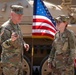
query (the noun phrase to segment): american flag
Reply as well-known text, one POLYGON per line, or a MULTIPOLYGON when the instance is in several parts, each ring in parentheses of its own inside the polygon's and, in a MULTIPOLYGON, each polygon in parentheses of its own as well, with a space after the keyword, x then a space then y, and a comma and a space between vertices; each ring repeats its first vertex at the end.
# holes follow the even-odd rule
POLYGON ((32 31, 32 35, 35 39, 36 37, 41 38, 49 38, 53 39, 56 32, 56 27, 55 29, 56 23, 54 19, 51 15, 47 8, 43 2, 42 0, 34 0, 34 4, 33 13, 33 20, 32 31))

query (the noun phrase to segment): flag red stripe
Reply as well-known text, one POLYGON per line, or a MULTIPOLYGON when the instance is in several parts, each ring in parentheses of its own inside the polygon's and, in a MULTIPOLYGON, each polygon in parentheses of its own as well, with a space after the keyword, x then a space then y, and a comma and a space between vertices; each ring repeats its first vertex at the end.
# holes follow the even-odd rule
POLYGON ((54 19, 50 13, 48 9, 44 4, 42 0, 34 0, 34 6, 33 19, 32 32, 33 37, 36 38, 34 37, 44 38, 42 37, 47 38, 48 38, 48 37, 53 39, 55 35, 56 29, 55 25, 56 27, 56 23, 54 19), (42 8, 41 9, 41 7, 42 7, 42 8))
POLYGON ((34 26, 31 28, 36 29, 41 29, 48 30, 54 33, 56 32, 56 31, 48 27, 42 26, 34 26))
POLYGON ((47 20, 38 18, 34 19, 33 18, 33 22, 41 22, 46 23, 50 25, 55 28, 55 27, 52 23, 47 20))

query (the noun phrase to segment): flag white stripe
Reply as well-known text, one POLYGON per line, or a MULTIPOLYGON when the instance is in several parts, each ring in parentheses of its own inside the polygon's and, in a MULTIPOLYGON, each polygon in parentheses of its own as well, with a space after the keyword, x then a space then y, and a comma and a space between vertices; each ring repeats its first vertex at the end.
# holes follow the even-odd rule
POLYGON ((33 14, 33 19, 41 18, 42 19, 49 21, 51 23, 52 23, 53 26, 55 27, 53 24, 51 20, 44 16, 34 15, 33 14))
POLYGON ((43 33, 52 34, 54 37, 55 33, 52 32, 44 29, 35 29, 31 31, 33 32, 31 33, 43 33))
POLYGON ((33 14, 33 25, 32 26, 33 29, 32 29, 32 32, 34 36, 38 36, 39 37, 39 36, 47 36, 51 38, 53 38, 55 36, 56 28, 55 28, 56 25, 54 25, 55 24, 55 21, 49 11, 48 11, 47 7, 45 6, 42 0, 34 0, 34 9, 36 9, 36 10, 34 10, 34 14, 33 14), (36 1, 36 4, 35 1, 36 1), (41 8, 42 7, 42 8, 41 8), (39 27, 38 26, 39 26, 39 27), (38 28, 37 27, 38 27, 38 28))
POLYGON ((56 31, 55 28, 48 24, 43 22, 33 22, 33 26, 44 26, 54 30, 55 31, 56 31))

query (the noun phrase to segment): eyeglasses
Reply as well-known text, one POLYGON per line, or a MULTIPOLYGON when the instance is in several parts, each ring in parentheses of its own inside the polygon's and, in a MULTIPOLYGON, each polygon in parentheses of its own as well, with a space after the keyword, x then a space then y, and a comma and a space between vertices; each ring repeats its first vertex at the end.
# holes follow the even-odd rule
POLYGON ((59 24, 63 22, 65 23, 65 21, 56 21, 56 24, 59 24))
POLYGON ((62 21, 56 21, 56 24, 58 24, 62 23, 62 21))
POLYGON ((22 12, 24 10, 20 9, 15 9, 17 8, 11 10, 14 10, 12 11, 18 12, 22 12))
POLYGON ((22 10, 16 9, 13 10, 17 12, 21 11, 22 10))

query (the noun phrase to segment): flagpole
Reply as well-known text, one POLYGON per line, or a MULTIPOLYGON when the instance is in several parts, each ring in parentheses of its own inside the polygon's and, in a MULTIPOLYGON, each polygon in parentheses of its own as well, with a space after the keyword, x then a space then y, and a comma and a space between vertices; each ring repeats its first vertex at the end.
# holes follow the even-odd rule
MULTIPOLYGON (((34 52, 33 41, 33 36, 32 39, 32 46, 31 57, 31 75, 33 75, 33 60, 34 52)), ((34 5, 33 7, 33 15, 34 13, 34 5)))
MULTIPOLYGON (((54 37, 56 30, 55 25, 56 27, 56 23, 54 19, 50 13, 48 9, 43 2, 43 0, 34 0, 33 9, 33 18, 32 31, 32 35, 37 37, 38 36, 43 37, 48 36, 46 37, 54 38, 54 37)), ((32 75, 33 63, 34 52, 34 48, 33 45, 34 45, 33 41, 34 41, 32 37, 32 46, 31 59, 31 75, 32 75)))
POLYGON ((33 75, 33 60, 34 52, 33 41, 33 37, 32 40, 32 46, 31 57, 31 75, 33 75))

